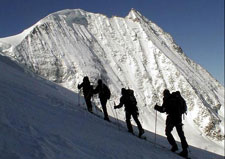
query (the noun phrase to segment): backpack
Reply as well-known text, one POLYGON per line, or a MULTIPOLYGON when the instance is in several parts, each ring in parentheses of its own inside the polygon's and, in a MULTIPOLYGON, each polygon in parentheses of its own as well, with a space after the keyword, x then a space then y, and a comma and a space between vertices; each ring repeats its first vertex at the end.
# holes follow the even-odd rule
POLYGON ((126 91, 125 98, 126 102, 125 106, 125 110, 129 112, 136 112, 138 115, 138 109, 136 105, 137 105, 137 103, 136 99, 134 95, 134 91, 130 89, 127 89, 126 91))
POLYGON ((167 111, 166 111, 168 114, 181 115, 187 112, 187 106, 185 101, 181 95, 179 95, 181 94, 177 92, 173 92, 170 96, 168 102, 167 111))
POLYGON ((186 102, 180 94, 178 97, 180 101, 180 105, 181 104, 179 108, 179 113, 182 114, 187 114, 187 107, 186 102))
POLYGON ((104 84, 103 87, 103 92, 106 98, 109 99, 110 99, 111 95, 111 93, 108 87, 104 84))
POLYGON ((88 88, 87 86, 88 90, 86 90, 87 94, 86 92, 88 98, 89 96, 91 98, 93 95, 93 86, 91 84, 88 88))
POLYGON ((134 91, 130 89, 127 89, 126 91, 127 103, 129 103, 131 105, 135 105, 136 107, 137 102, 135 96, 134 95, 134 91))

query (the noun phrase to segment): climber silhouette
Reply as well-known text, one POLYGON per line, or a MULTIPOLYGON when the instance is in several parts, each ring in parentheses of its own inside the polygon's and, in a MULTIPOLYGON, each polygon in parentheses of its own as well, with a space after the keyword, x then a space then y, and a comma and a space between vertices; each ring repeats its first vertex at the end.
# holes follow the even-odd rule
POLYGON ((133 90, 129 89, 122 88, 121 91, 122 96, 121 96, 119 105, 115 106, 114 105, 114 109, 120 108, 124 105, 125 106, 126 120, 128 131, 129 132, 133 134, 133 129, 131 123, 131 116, 132 116, 138 127, 139 131, 139 138, 144 132, 144 131, 139 120, 138 119, 138 115, 139 115, 138 111, 136 98, 135 98, 133 90))
POLYGON ((108 116, 106 104, 107 104, 107 100, 110 99, 111 93, 108 87, 103 83, 101 79, 98 80, 98 84, 97 86, 94 90, 93 93, 96 94, 98 93, 99 95, 100 100, 104 114, 104 119, 108 121, 109 121, 109 117, 108 116))
POLYGON ((79 89, 83 88, 83 92, 85 101, 87 106, 88 111, 91 112, 92 112, 92 109, 91 98, 93 94, 93 87, 90 83, 89 79, 86 75, 83 79, 83 82, 80 84, 78 84, 78 89, 79 89))
POLYGON ((188 149, 187 151, 188 146, 182 127, 183 126, 182 121, 182 113, 180 113, 179 108, 184 101, 185 100, 180 98, 182 98, 179 91, 175 92, 174 91, 171 95, 169 89, 165 89, 163 93, 164 97, 162 106, 155 105, 154 109, 162 113, 166 112, 167 113, 166 126, 165 132, 167 137, 168 142, 172 145, 171 151, 174 152, 178 150, 178 147, 174 138, 172 134, 171 133, 174 127, 176 127, 176 129, 181 141, 182 147, 183 150, 179 153, 180 156, 187 157, 188 155, 188 149))

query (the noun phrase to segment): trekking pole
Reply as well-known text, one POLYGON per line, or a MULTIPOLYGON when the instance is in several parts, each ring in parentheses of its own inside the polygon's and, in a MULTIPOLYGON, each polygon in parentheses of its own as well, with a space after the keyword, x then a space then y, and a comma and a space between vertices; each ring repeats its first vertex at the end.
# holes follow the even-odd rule
POLYGON ((81 90, 79 88, 78 97, 78 105, 80 108, 80 96, 81 92, 80 94, 81 90))
POLYGON ((98 109, 102 109, 100 108, 98 108, 97 103, 96 101, 95 103, 95 101, 94 94, 91 98, 92 108, 94 104, 95 113, 98 115, 99 115, 98 109))
POLYGON ((108 101, 110 107, 113 114, 113 117, 115 117, 115 115, 112 108, 110 101, 109 99, 109 103, 108 101))
MULTIPOLYGON (((118 120, 116 111, 117 110, 113 110, 113 107, 112 110, 114 116, 116 120, 117 126, 118 124, 118 128, 119 130, 118 120), (115 113, 113 112, 115 111, 115 113)), ((115 103, 114 101, 114 105, 115 107, 115 103)))
MULTIPOLYGON (((109 100, 109 105, 113 114, 113 117, 116 118, 115 115, 115 114, 111 105, 110 101, 109 100)), ((117 119, 116 120, 117 122, 117 119)))
MULTIPOLYGON (((115 110, 116 119, 117 121, 118 128, 120 131, 120 126, 117 114, 117 111, 115 110)), ((114 101, 114 107, 116 105, 114 101)))
POLYGON ((139 116, 139 118, 142 125, 143 123, 143 121, 141 117, 140 118, 140 113, 142 113, 142 111, 140 111, 139 116))
POLYGON ((155 136, 154 145, 156 145, 156 136, 157 124, 157 110, 156 110, 155 123, 155 136))

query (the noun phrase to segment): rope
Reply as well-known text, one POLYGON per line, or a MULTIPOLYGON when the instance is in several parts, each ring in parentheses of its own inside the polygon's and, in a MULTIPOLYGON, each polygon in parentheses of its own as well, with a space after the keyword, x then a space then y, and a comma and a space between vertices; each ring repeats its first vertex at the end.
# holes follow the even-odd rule
POLYGON ((78 105, 80 108, 80 101, 81 89, 79 89, 78 96, 78 105))

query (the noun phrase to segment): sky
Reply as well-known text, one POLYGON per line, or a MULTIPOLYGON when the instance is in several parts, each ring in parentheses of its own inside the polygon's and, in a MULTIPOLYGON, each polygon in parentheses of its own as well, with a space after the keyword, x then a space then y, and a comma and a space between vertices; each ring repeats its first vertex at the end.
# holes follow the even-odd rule
POLYGON ((0 0, 0 38, 14 35, 21 32, 49 14, 64 9, 74 9, 79 8, 90 12, 106 14, 108 17, 115 16, 119 16, 123 17, 127 15, 131 8, 133 8, 140 12, 145 17, 154 22, 166 32, 170 33, 176 42, 183 50, 187 56, 202 66, 216 78, 220 83, 224 85, 224 0, 0 0))

